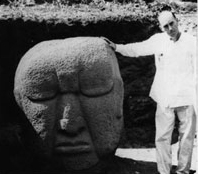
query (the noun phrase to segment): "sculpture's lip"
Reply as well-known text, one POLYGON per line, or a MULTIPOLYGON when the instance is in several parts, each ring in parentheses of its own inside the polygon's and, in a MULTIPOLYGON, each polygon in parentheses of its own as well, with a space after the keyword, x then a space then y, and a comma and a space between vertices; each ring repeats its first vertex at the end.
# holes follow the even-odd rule
POLYGON ((91 151, 91 147, 88 143, 84 142, 79 142, 74 144, 72 143, 68 143, 62 142, 64 143, 57 143, 55 146, 55 153, 60 154, 72 154, 83 153, 90 152, 91 151))

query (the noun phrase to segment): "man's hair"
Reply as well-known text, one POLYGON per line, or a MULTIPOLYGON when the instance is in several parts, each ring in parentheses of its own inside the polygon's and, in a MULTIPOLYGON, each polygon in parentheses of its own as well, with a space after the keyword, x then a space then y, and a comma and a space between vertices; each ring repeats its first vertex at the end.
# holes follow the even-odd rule
POLYGON ((171 6, 170 6, 166 4, 162 6, 159 11, 158 16, 159 18, 159 16, 163 11, 167 11, 171 12, 174 18, 177 19, 175 14, 172 9, 171 6))

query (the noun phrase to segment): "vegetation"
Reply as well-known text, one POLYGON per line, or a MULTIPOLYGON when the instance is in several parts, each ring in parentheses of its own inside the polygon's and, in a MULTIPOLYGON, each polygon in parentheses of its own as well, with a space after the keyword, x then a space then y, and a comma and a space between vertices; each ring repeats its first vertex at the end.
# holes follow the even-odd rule
MULTIPOLYGON (((127 0, 122 3, 116 0, 113 2, 109 2, 102 0, 53 0, 52 3, 47 2, 40 4, 35 4, 35 0, 15 0, 13 1, 9 0, 5 0, 10 2, 6 6, 5 4, 0 6, 0 19, 14 19, 21 18, 25 20, 38 20, 40 21, 45 20, 50 22, 54 21, 67 23, 68 25, 72 25, 73 23, 80 22, 84 25, 86 25, 89 23, 96 23, 99 21, 106 21, 111 20, 116 21, 125 20, 129 21, 144 20, 155 21, 157 13, 166 4, 161 1, 157 1, 150 3, 140 0, 131 0, 131 2, 126 3, 127 0)), ((196 12, 197 8, 196 3, 191 3, 184 7, 174 2, 168 4, 177 12, 181 12, 185 13, 186 8, 188 12, 196 12)))
POLYGON ((150 12, 145 3, 142 7, 142 4, 130 3, 121 5, 118 3, 112 3, 108 2, 106 3, 100 0, 95 0, 88 4, 82 4, 65 5, 61 3, 46 3, 39 5, 28 6, 17 2, 10 3, 9 5, 4 5, 0 6, 0 18, 7 19, 14 19, 21 18, 25 20, 38 20, 40 21, 45 20, 49 22, 55 21, 56 22, 62 22, 71 25, 77 22, 81 22, 83 26, 88 24, 86 23, 96 23, 100 21, 106 21, 110 20, 112 21, 129 20, 133 21, 138 20, 155 20, 155 13, 150 12))

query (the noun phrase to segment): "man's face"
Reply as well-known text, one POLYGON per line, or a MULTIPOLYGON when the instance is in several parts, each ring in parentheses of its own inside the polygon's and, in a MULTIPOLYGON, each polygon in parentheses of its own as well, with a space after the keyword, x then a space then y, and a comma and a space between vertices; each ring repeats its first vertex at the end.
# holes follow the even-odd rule
POLYGON ((162 31, 166 32, 171 38, 177 38, 179 33, 178 26, 178 22, 176 18, 174 17, 172 13, 168 11, 166 11, 162 12, 159 16, 158 21, 159 19, 160 26, 162 30, 162 31))
POLYGON ((118 144, 123 122, 122 114, 123 86, 118 67, 116 58, 112 50, 105 45, 104 41, 99 39, 81 38, 71 39, 61 41, 54 41, 38 46, 25 55, 18 67, 15 78, 15 96, 18 103, 37 132, 45 143, 48 151, 48 155, 64 165, 67 170, 78 170, 88 168, 94 165, 103 157, 114 152, 118 144))

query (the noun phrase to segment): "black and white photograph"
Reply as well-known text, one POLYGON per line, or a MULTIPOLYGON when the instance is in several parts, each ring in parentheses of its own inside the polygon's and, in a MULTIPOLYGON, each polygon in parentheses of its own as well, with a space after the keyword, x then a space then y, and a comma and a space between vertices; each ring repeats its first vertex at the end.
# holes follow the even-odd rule
POLYGON ((198 114, 198 73, 197 20, 197 0, 191 0, 0 0, 0 174, 198 174, 198 140, 197 136, 198 114))

